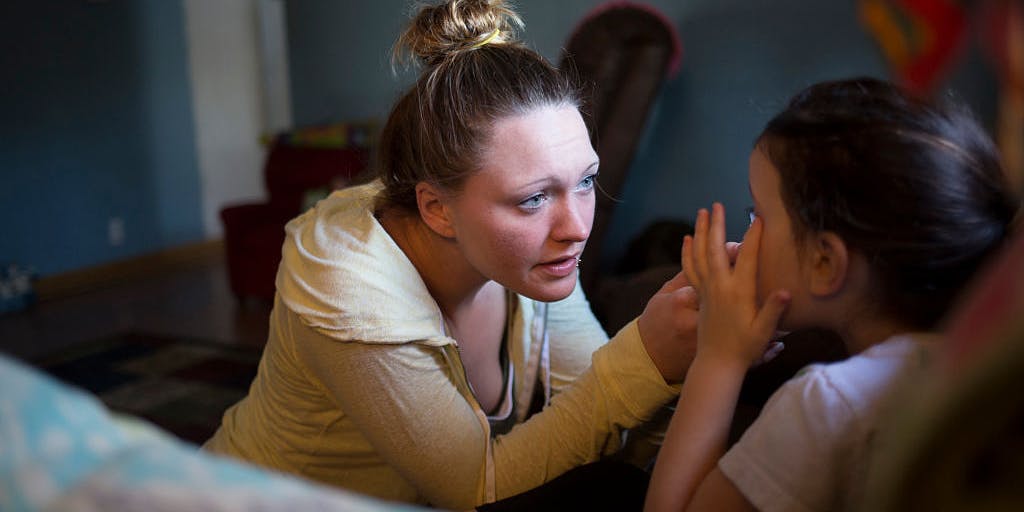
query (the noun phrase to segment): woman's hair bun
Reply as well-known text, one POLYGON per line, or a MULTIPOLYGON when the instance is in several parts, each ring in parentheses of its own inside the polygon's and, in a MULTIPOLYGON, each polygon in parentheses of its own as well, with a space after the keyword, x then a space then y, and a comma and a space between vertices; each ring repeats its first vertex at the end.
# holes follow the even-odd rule
POLYGON ((481 47, 488 44, 517 42, 515 32, 524 26, 520 18, 503 0, 449 0, 441 3, 423 5, 397 41, 394 50, 395 61, 408 62, 415 58, 418 62, 427 66, 435 66, 450 56, 481 47))

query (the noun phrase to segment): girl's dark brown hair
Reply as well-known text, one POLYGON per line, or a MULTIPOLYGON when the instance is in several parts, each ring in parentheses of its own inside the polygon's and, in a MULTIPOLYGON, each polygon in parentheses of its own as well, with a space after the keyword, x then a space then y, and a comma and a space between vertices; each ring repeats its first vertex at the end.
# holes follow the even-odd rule
POLYGON ((400 98, 393 108, 381 133, 378 157, 378 173, 384 185, 383 204, 416 212, 415 186, 420 182, 427 182, 458 192, 467 176, 479 170, 482 148, 489 139, 494 122, 509 116, 524 114, 540 106, 580 106, 579 90, 574 81, 551 65, 546 59, 517 40, 515 31, 523 26, 520 18, 502 1, 472 0, 452 0, 422 7, 395 44, 394 54, 397 61, 415 60, 424 67, 415 85, 400 98))
POLYGON ((882 312, 903 318, 916 328, 934 328, 973 273, 1007 236, 1010 224, 1020 205, 1003 171, 995 145, 966 108, 950 102, 936 104, 912 96, 893 84, 868 77, 815 84, 798 93, 783 111, 769 121, 757 144, 780 173, 781 196, 792 219, 798 243, 810 233, 830 231, 840 236, 851 249, 864 255, 880 277, 877 300, 882 312))

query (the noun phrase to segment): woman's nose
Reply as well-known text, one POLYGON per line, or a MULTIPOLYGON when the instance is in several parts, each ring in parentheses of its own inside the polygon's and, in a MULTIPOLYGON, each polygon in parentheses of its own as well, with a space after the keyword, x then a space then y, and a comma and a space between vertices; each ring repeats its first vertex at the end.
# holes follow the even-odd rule
POLYGON ((591 231, 594 211, 594 206, 592 202, 574 198, 570 198, 559 211, 558 216, 553 227, 553 237, 559 241, 580 242, 587 240, 591 231))

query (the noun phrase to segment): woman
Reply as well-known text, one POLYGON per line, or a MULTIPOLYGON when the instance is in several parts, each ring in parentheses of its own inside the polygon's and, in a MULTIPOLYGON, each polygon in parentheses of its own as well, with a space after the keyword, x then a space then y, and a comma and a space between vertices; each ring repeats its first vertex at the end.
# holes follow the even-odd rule
POLYGON ((227 411, 207 449, 379 497, 462 510, 531 489, 572 468, 618 451, 624 430, 641 425, 675 396, 692 354, 695 337, 695 297, 680 277, 666 284, 641 316, 608 341, 577 284, 577 268, 593 219, 598 159, 578 109, 577 88, 545 59, 512 38, 520 19, 500 1, 456 0, 422 9, 397 44, 398 53, 411 52, 425 65, 418 82, 396 103, 381 134, 379 181, 337 192, 288 225, 269 337, 258 374, 247 397, 227 411))

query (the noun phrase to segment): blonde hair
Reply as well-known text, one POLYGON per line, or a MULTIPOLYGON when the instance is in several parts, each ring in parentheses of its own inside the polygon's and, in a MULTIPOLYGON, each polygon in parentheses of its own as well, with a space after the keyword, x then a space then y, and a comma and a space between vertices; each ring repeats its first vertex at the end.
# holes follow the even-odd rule
POLYGON ((393 54, 395 63, 414 62, 422 67, 418 81, 395 104, 381 133, 378 157, 378 173, 385 187, 382 199, 385 206, 398 206, 412 211, 416 209, 415 186, 424 181, 458 192, 466 177, 478 170, 484 144, 488 141, 495 121, 546 106, 580 106, 579 90, 574 81, 516 38, 516 31, 524 26, 518 15, 501 0, 450 0, 439 4, 422 6, 395 44, 393 54))

